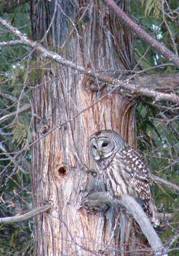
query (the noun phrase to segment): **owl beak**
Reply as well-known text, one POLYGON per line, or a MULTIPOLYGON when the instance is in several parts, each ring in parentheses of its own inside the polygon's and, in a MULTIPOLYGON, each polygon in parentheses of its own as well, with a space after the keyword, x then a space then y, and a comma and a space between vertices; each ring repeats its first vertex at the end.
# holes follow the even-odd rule
POLYGON ((103 156, 103 152, 102 151, 98 151, 98 153, 101 159, 103 156))
POLYGON ((101 151, 97 151, 97 155, 96 153, 95 158, 96 161, 100 160, 102 156, 102 152, 101 151))
POLYGON ((101 155, 102 157, 102 152, 101 151, 98 152, 100 157, 101 155))
POLYGON ((95 156, 95 160, 97 161, 101 159, 99 158, 101 158, 99 154, 98 154, 96 155, 95 156))

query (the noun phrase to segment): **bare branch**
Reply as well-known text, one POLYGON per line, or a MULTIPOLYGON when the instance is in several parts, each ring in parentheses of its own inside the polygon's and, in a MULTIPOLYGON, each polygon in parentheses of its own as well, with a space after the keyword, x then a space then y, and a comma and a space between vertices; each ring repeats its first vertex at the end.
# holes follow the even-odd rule
POLYGON ((3 223, 3 224, 7 224, 12 223, 19 222, 30 219, 31 218, 39 214, 49 210, 52 207, 50 206, 52 205, 48 204, 40 207, 38 207, 24 214, 18 215, 19 216, 6 217, 0 218, 0 224, 3 223))
POLYGON ((134 82, 144 88, 148 87, 147 88, 152 90, 155 89, 163 91, 171 92, 178 88, 179 90, 179 74, 173 74, 169 75, 163 74, 151 74, 149 75, 139 75, 141 76, 136 75, 134 78, 134 82))
POLYGON ((20 40, 13 40, 9 41, 1 41, 0 43, 0 47, 7 46, 16 46, 18 44, 22 44, 22 41, 20 40))
POLYGON ((82 202, 82 208, 85 208, 86 210, 91 209, 105 210, 111 206, 121 206, 121 208, 125 208, 129 214, 133 217, 138 224, 144 236, 147 238, 148 242, 156 256, 167 256, 166 250, 160 238, 154 229, 149 219, 145 213, 144 212, 142 208, 134 198, 127 194, 122 195, 119 199, 114 198, 109 192, 103 192, 96 192, 89 194, 86 198, 85 196, 82 202))
POLYGON ((106 4, 111 7, 117 15, 119 19, 142 39, 146 42, 152 47, 160 53, 167 59, 172 62, 178 67, 179 67, 179 57, 176 55, 171 51, 163 44, 159 42, 145 31, 126 14, 113 0, 105 0, 106 4))
POLYGON ((52 51, 48 50, 40 44, 27 38, 27 37, 16 28, 11 25, 5 20, 1 18, 0 19, 0 23, 7 28, 20 39, 22 43, 29 46, 42 53, 42 57, 46 58, 50 58, 58 63, 62 64, 71 68, 96 79, 105 83, 105 84, 112 85, 112 89, 118 89, 127 90, 131 92, 129 93, 135 94, 137 93, 143 95, 154 98, 156 102, 157 101, 164 100, 170 101, 174 103, 179 103, 179 97, 177 94, 173 93, 164 93, 153 90, 150 88, 142 88, 140 85, 130 81, 130 79, 122 80, 114 79, 111 77, 98 74, 95 72, 91 70, 89 70, 68 60, 67 60, 58 54, 52 51))
POLYGON ((0 96, 1 96, 7 99, 8 100, 13 101, 11 102, 16 102, 17 100, 17 98, 9 94, 4 93, 0 91, 0 96))
POLYGON ((156 232, 153 227, 148 218, 144 212, 142 208, 136 201, 134 198, 126 194, 127 195, 124 195, 120 198, 119 203, 128 210, 128 212, 132 215, 135 220, 139 225, 143 233, 147 239, 152 249, 155 253, 156 256, 167 256, 166 250, 163 245, 161 240, 156 232))
POLYGON ((13 116, 21 113, 30 109, 31 108, 30 104, 26 104, 19 109, 17 110, 19 111, 15 111, 9 114, 5 115, 0 118, 0 122, 2 122, 13 116))
MULTIPOLYGON (((165 93, 154 90, 149 89, 147 88, 143 88, 139 85, 136 85, 131 83, 127 83, 127 80, 126 82, 122 82, 126 85, 125 89, 127 89, 131 92, 135 94, 139 94, 145 96, 150 97, 154 99, 154 101, 169 101, 174 103, 179 104, 179 96, 177 94, 173 93, 165 93)), ((120 87, 124 88, 123 87, 123 85, 120 85, 120 87)), ((119 86, 118 87, 115 88, 118 88, 119 86)))
POLYGON ((164 185, 169 188, 175 191, 179 191, 179 186, 164 179, 160 177, 153 175, 151 177, 154 182, 164 185))

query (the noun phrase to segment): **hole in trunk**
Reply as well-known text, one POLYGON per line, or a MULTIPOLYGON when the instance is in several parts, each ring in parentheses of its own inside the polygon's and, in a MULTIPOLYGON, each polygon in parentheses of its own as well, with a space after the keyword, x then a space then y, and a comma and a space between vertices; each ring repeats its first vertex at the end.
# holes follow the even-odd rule
POLYGON ((60 168, 59 166, 58 173, 60 176, 65 176, 67 171, 65 166, 61 166, 60 168))

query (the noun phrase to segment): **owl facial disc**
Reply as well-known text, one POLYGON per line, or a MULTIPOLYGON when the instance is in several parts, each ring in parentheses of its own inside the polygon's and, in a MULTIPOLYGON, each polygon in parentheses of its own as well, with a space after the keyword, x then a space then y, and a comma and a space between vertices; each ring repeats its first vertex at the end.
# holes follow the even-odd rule
POLYGON ((94 160, 98 161, 102 159, 108 158, 112 153, 115 146, 113 142, 113 141, 109 140, 111 139, 103 136, 98 136, 98 138, 92 138, 90 142, 90 148, 92 155, 94 159, 94 160))

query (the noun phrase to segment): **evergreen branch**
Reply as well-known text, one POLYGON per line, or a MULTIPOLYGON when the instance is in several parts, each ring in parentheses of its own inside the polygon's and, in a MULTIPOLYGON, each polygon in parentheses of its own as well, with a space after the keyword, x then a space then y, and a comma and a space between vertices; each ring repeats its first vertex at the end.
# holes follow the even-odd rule
POLYGON ((154 38, 149 34, 140 26, 131 19, 113 0, 105 0, 105 1, 109 7, 110 6, 116 14, 119 19, 134 32, 135 32, 138 37, 139 37, 147 43, 161 54, 168 60, 172 62, 178 67, 179 67, 179 57, 171 51, 162 43, 161 43, 154 38))
POLYGON ((6 12, 9 13, 13 11, 13 9, 21 5, 27 3, 25 2, 30 2, 27 0, 1 0, 0 7, 0 8, 2 12, 6 12))
POLYGON ((0 224, 7 224, 19 222, 27 220, 39 214, 49 210, 52 207, 50 206, 52 205, 48 204, 40 207, 35 208, 32 210, 24 214, 19 215, 10 217, 4 217, 0 218, 0 224))
POLYGON ((27 36, 22 33, 16 28, 14 27, 4 19, 0 18, 0 23, 4 26, 20 39, 22 43, 31 47, 42 54, 42 57, 51 59, 55 61, 60 64, 64 65, 80 72, 90 77, 93 77, 96 81, 96 79, 108 85, 112 85, 112 90, 119 89, 121 93, 125 90, 129 91, 132 94, 137 94, 146 96, 151 97, 155 99, 155 101, 159 101, 163 100, 170 101, 174 103, 179 103, 179 97, 177 94, 173 93, 165 93, 159 92, 155 90, 151 90, 151 88, 144 88, 140 86, 140 84, 135 85, 135 82, 131 83, 130 79, 122 80, 114 79, 111 77, 98 74, 95 72, 77 64, 64 58, 55 52, 48 50, 40 44, 27 38, 27 36))

